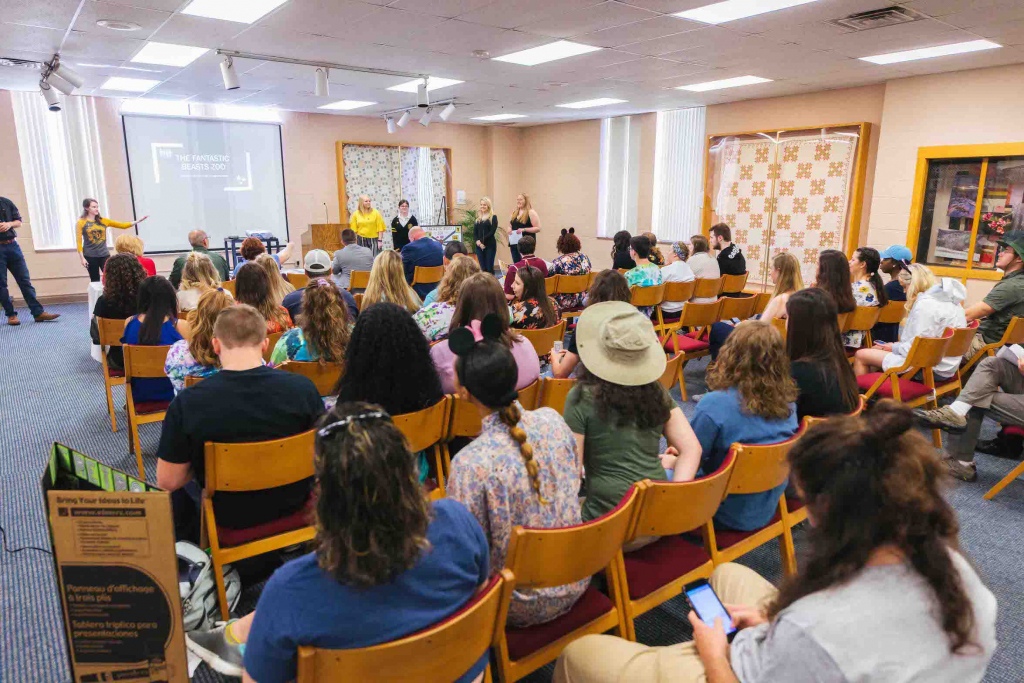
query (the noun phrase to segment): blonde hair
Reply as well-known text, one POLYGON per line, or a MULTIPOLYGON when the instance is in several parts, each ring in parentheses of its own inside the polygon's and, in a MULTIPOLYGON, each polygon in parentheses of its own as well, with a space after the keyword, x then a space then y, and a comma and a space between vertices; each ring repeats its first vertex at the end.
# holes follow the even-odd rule
POLYGON ((771 267, 779 272, 772 298, 804 289, 799 261, 794 255, 788 252, 782 252, 774 257, 771 267))
POLYGON ((140 257, 144 255, 144 243, 138 236, 130 233, 123 233, 115 239, 115 249, 116 253, 128 253, 140 257))
POLYGON ((514 220, 524 215, 524 213, 527 217, 532 209, 532 204, 528 194, 524 192, 518 194, 517 197, 522 196, 524 200, 524 205, 521 213, 518 207, 514 209, 509 220, 514 220))
POLYGON ((490 220, 493 214, 492 200, 488 197, 485 196, 480 198, 480 203, 486 203, 487 207, 487 210, 486 214, 482 213, 478 213, 478 220, 490 220))
POLYGON ((219 275, 209 256, 201 252, 192 251, 187 257, 182 270, 182 276, 179 291, 187 291, 193 289, 205 290, 221 288, 221 281, 219 275))
POLYGON ((405 308, 411 313, 415 313, 421 306, 421 302, 417 294, 406 282, 402 258, 398 252, 391 250, 384 250, 376 257, 371 268, 368 284, 363 296, 361 308, 363 310, 374 304, 384 302, 393 303, 405 308))
POLYGON ((212 347, 212 340, 214 336, 214 327, 220 312, 235 305, 232 299, 224 290, 212 289, 203 294, 199 299, 196 309, 190 312, 188 319, 191 330, 191 335, 188 341, 189 352, 197 363, 204 366, 220 367, 220 362, 212 347))
POLYGON ((270 297, 273 301, 275 305, 280 305, 286 295, 295 291, 295 287, 287 280, 281 274, 279 265, 270 254, 264 253, 256 257, 255 262, 263 268, 268 274, 270 281, 270 297))
POLYGON ((438 286, 436 301, 442 303, 456 304, 463 283, 471 276, 482 271, 475 259, 462 254, 455 254, 450 264, 438 286))
POLYGON ((906 291, 907 299, 905 306, 904 319, 908 316, 919 294, 921 294, 937 284, 937 280, 933 272, 924 265, 916 263, 911 263, 908 268, 910 275, 910 284, 906 291))

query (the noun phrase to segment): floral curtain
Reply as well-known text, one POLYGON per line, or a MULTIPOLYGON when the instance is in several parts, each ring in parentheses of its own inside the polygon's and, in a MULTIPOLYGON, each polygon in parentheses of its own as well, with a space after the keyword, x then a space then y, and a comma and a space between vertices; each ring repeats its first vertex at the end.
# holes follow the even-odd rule
POLYGON ((399 175, 399 148, 390 146, 374 145, 353 145, 345 144, 342 151, 345 180, 346 198, 346 207, 349 215, 357 209, 359 197, 364 194, 370 197, 374 206, 381 214, 388 225, 397 213, 401 190, 399 175))
POLYGON ((773 194, 774 180, 779 173, 773 158, 775 143, 762 141, 729 139, 723 142, 719 152, 722 163, 715 208, 720 220, 731 226, 733 231, 733 240, 741 249, 745 257, 750 282, 764 282, 771 222, 776 202, 773 194))

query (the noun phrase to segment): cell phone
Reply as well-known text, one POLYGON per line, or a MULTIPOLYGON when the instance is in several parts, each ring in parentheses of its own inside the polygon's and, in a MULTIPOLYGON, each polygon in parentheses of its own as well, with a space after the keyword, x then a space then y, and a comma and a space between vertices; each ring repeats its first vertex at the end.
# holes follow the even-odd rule
POLYGON ((716 619, 721 618, 729 643, 738 631, 733 623, 730 615, 708 582, 704 579, 700 579, 686 586, 685 593, 688 603, 706 625, 713 627, 716 619))
POLYGON ((563 350, 563 342, 560 340, 553 342, 553 353, 560 354, 563 350))

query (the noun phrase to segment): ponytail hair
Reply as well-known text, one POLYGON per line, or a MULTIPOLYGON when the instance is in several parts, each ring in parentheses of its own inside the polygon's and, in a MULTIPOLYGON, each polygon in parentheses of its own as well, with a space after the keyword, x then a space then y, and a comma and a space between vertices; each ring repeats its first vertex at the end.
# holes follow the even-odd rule
POLYGON ((876 249, 869 247, 861 247, 856 250, 855 257, 860 261, 865 264, 868 280, 875 290, 878 301, 878 306, 883 307, 888 304, 888 299, 884 289, 884 284, 878 271, 881 261, 880 253, 876 249))

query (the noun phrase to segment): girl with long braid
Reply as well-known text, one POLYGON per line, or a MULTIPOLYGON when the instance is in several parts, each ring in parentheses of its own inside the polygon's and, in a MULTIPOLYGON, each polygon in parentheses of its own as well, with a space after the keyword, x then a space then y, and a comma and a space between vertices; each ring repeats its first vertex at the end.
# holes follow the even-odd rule
MULTIPOLYGON (((489 537, 491 574, 504 567, 512 530, 518 525, 540 528, 558 528, 582 523, 579 501, 580 469, 576 460, 574 436, 560 415, 549 407, 525 412, 516 400, 517 365, 511 351, 501 340, 502 326, 495 314, 487 314, 482 321, 472 321, 469 326, 453 330, 448 343, 455 356, 455 387, 458 397, 477 406, 483 416, 481 435, 460 451, 451 468, 446 495, 464 504, 475 516, 489 537)), ((521 627, 547 622, 567 612, 588 587, 589 578, 576 583, 545 589, 518 589, 514 592, 507 619, 510 626, 521 627)))

